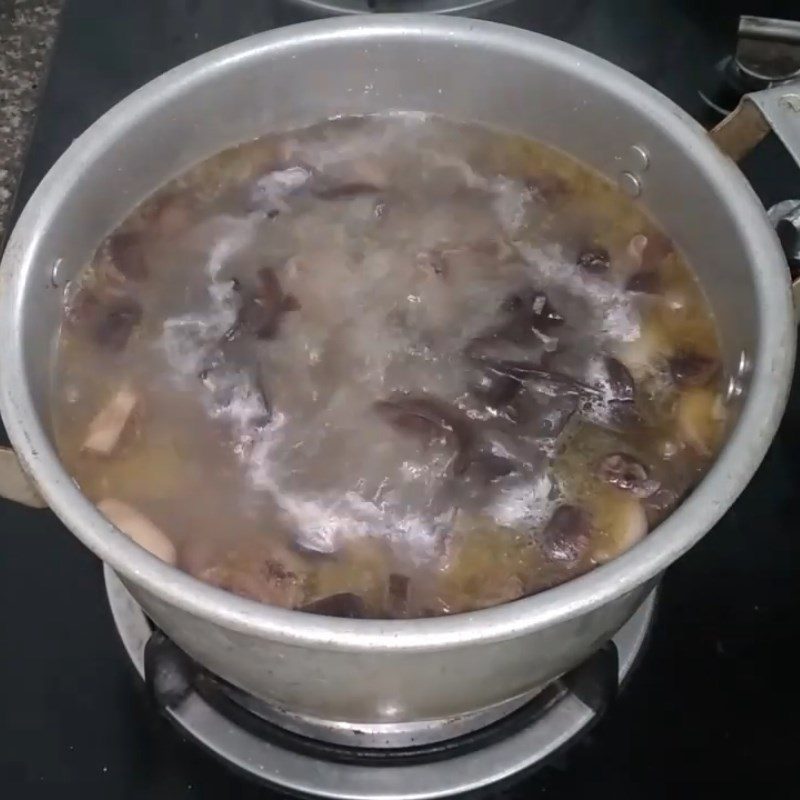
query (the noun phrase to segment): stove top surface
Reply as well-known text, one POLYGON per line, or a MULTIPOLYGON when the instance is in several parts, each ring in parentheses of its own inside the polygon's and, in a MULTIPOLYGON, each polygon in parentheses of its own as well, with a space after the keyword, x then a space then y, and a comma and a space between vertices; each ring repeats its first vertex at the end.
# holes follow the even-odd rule
MULTIPOLYGON (((541 796, 562 798, 617 797, 708 796, 714 789, 757 788, 764 797, 783 796, 786 787, 797 786, 795 719, 800 710, 791 651, 800 612, 800 491, 800 379, 796 382, 779 435, 754 480, 716 529, 670 570, 663 581, 653 633, 640 664, 617 701, 591 733, 552 764, 510 788, 487 790, 482 796, 512 800, 541 796)), ((278 797, 278 793, 250 784, 180 737, 148 704, 118 638, 106 598, 100 563, 71 536, 50 512, 0 503, 0 796, 30 800, 61 798, 148 800, 234 796, 242 799, 278 797)), ((67 5, 17 202, 17 213, 39 180, 72 139, 116 101, 169 67, 228 41, 273 27, 286 19, 281 3, 240 0, 235 5, 217 0, 70 0, 67 5)), ((623 0, 525 0, 498 10, 504 20, 560 38, 592 51, 639 75, 700 119, 706 110, 696 91, 713 64, 732 50, 739 13, 799 19, 796 2, 654 0, 636 4, 623 0)), ((774 142, 768 142, 743 165, 765 205, 800 195, 800 173, 774 142)))

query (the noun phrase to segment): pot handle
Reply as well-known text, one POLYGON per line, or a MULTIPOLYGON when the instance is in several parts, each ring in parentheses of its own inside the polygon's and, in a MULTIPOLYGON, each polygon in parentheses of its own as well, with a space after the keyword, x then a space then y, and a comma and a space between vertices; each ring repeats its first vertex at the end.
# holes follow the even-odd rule
POLYGON ((47 504, 35 488, 32 481, 22 467, 13 449, 9 447, 0 446, 0 497, 10 500, 35 508, 46 508, 47 504))
MULTIPOLYGON (((775 133, 800 168, 800 81, 793 81, 775 87, 744 95, 736 109, 711 130, 709 135, 719 148, 737 162, 754 149, 771 131, 775 133)), ((800 323, 800 199, 785 201, 770 209, 770 218, 775 227, 787 258, 792 276, 792 288, 796 317, 800 323)))

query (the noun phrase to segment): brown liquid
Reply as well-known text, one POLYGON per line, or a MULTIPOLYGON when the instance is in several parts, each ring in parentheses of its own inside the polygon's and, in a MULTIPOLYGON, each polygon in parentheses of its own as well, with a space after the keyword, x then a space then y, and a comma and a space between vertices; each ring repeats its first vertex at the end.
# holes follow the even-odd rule
POLYGON ((718 343, 710 310, 684 259, 639 208, 598 175, 558 151, 516 136, 430 118, 400 115, 339 120, 242 145, 201 163, 148 200, 107 239, 67 295, 54 384, 54 418, 60 456, 90 499, 121 501, 144 516, 173 544, 179 566, 224 588, 271 603, 337 615, 396 617, 446 614, 505 602, 562 582, 629 548, 668 512, 702 475, 720 442, 724 425, 718 343), (108 419, 94 420, 122 388, 108 419))

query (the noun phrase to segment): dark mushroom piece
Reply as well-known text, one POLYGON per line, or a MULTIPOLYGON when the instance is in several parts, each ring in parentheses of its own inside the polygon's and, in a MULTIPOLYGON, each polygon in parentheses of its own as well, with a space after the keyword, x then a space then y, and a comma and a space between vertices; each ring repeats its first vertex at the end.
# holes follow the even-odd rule
POLYGON ((622 362, 615 358, 606 356, 603 360, 603 365, 608 376, 609 388, 609 392, 613 400, 621 402, 631 402, 635 401, 636 391, 635 381, 630 371, 622 362))
POLYGON ((495 331, 493 335, 520 342, 528 342, 542 339, 541 333, 547 336, 564 323, 564 318, 551 302, 545 293, 531 287, 510 294, 503 302, 500 310, 509 316, 507 322, 495 331))
POLYGON ((127 279, 138 282, 146 280, 149 275, 149 267, 144 249, 142 234, 137 232, 120 232, 111 236, 108 243, 109 254, 116 270, 127 279))
POLYGON ((591 397, 584 398, 581 413, 599 425, 614 430, 623 430, 641 425, 644 421, 636 405, 636 386, 632 374, 618 359, 604 356, 603 363, 608 382, 602 403, 598 406, 591 397))
POLYGON ((353 619, 364 619, 367 615, 366 606, 363 599, 354 593, 342 592, 318 599, 299 607, 300 611, 320 615, 353 619))
POLYGON ((583 250, 579 253, 576 262, 579 267, 588 273, 595 275, 603 275, 607 273, 610 267, 611 262, 609 253, 605 248, 599 247, 591 247, 583 250))
POLYGON ((399 431, 410 433, 430 441, 440 438, 450 441, 455 445, 457 452, 454 468, 456 474, 463 474, 469 463, 469 458, 475 443, 475 439, 470 421, 457 409, 435 397, 424 396, 397 395, 389 399, 376 402, 373 406, 376 411, 386 422, 399 431))
POLYGON ((670 360, 670 369, 674 382, 681 387, 701 387, 707 385, 716 375, 720 367, 719 361, 709 357, 694 353, 681 353, 670 360))
POLYGON ((535 535, 535 539, 544 556, 550 561, 568 564, 572 564, 578 561, 587 551, 591 542, 592 527, 590 518, 587 512, 573 505, 561 505, 555 511, 549 521, 542 530, 535 535))
POLYGON ((501 373, 519 380, 524 386, 532 391, 551 397, 558 397, 569 396, 600 397, 602 393, 600 389, 578 380, 560 372, 547 370, 524 361, 499 361, 492 366, 501 373))
POLYGON ((564 321, 563 317, 552 304, 545 293, 532 288, 528 288, 510 295, 503 301, 503 309, 514 315, 520 315, 532 322, 538 322, 548 327, 560 325, 564 321))
POLYGON ((476 377, 471 386, 472 393, 493 408, 501 408, 507 406, 521 390, 522 386, 519 380, 512 376, 497 370, 490 366, 486 366, 479 370, 476 377))
POLYGON ((558 439, 565 430, 568 424, 578 410, 580 403, 580 399, 574 396, 548 397, 539 396, 534 398, 527 394, 520 395, 513 405, 509 416, 520 424, 524 424, 526 433, 530 436, 548 439, 558 439))
POLYGON ((485 447, 469 454, 468 462, 463 471, 464 479, 473 481, 482 486, 486 486, 510 475, 516 474, 519 470, 520 464, 508 456, 493 453, 489 447, 485 447))
POLYGON ((659 481, 650 479, 648 470, 642 463, 632 456, 623 452, 616 452, 605 456, 598 465, 597 472, 599 478, 604 482, 631 493, 636 497, 642 499, 650 497, 661 488, 659 481))
POLYGON ((465 355, 472 360, 492 364, 499 362, 511 362, 524 363, 531 368, 539 367, 547 355, 557 347, 557 339, 549 334, 565 322, 563 318, 544 293, 530 287, 510 294, 503 302, 499 311, 507 317, 503 323, 472 340, 465 350, 465 355))
POLYGON ((297 300, 293 295, 285 293, 275 272, 269 268, 264 268, 258 272, 259 286, 254 294, 244 293, 244 298, 237 322, 233 329, 226 334, 226 338, 235 338, 240 332, 247 332, 261 339, 270 339, 276 335, 283 315, 300 307, 297 300))

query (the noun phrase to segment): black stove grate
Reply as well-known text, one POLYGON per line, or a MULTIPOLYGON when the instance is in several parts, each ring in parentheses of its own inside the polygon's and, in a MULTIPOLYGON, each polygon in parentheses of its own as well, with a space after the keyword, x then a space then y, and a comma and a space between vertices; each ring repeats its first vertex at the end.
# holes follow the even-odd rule
POLYGON ((556 703, 571 693, 593 710, 596 720, 602 716, 616 697, 618 689, 619 660, 615 644, 610 641, 579 666, 550 684, 530 701, 501 719, 484 727, 448 740, 415 746, 391 748, 353 747, 316 740, 285 729, 248 710, 243 691, 197 664, 161 631, 155 629, 145 647, 144 664, 147 693, 156 709, 165 716, 168 709, 177 710, 194 691, 232 723, 277 746, 328 762, 380 766, 397 766, 430 763, 464 755, 502 740, 535 723, 556 703))

